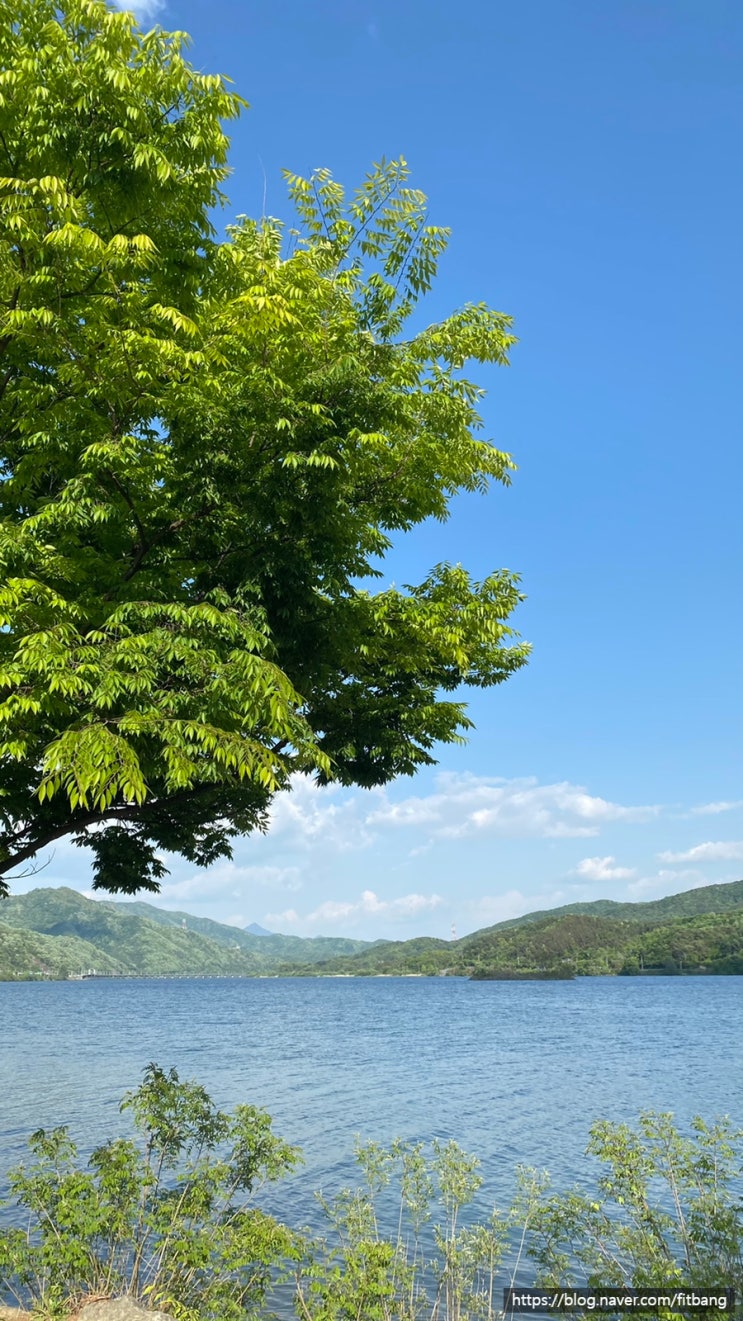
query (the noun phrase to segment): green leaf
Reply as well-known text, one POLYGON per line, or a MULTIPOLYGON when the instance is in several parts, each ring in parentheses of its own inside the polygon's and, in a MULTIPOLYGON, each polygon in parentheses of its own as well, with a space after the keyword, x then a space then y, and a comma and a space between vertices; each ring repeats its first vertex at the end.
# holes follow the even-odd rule
POLYGON ((437 566, 422 583, 398 590, 369 591, 397 534, 446 515, 456 493, 509 484, 514 461, 478 435, 481 389, 461 373, 467 363, 507 363, 514 340, 510 318, 478 303, 405 337, 407 323, 434 280, 449 231, 429 222, 427 199, 410 182, 406 160, 379 161, 351 194, 325 169, 285 178, 299 218, 295 229, 242 217, 218 239, 214 219, 228 170, 226 124, 246 105, 218 76, 200 73, 184 60, 184 34, 141 31, 133 17, 94 0, 0 0, 0 422, 4 439, 0 495, 0 846, 6 872, 64 831, 96 852, 96 885, 130 892, 158 885, 158 850, 201 859, 228 856, 234 835, 265 827, 270 800, 299 774, 360 785, 382 784, 434 761, 438 744, 459 742, 471 724, 455 689, 501 683, 526 662, 528 651, 508 622, 522 598, 517 576, 497 568, 478 584, 459 566, 437 566))

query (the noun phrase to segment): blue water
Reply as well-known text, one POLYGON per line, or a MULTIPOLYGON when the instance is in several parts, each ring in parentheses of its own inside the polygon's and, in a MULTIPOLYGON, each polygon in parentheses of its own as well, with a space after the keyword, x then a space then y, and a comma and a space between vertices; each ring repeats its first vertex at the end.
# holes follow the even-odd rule
POLYGON ((583 1154, 592 1118, 631 1119, 642 1109, 672 1110, 683 1124, 697 1112, 707 1118, 726 1113, 743 1122, 743 1017, 740 1012, 743 978, 580 979, 572 982, 472 983, 462 979, 391 979, 141 980, 0 984, 0 1190, 33 1129, 66 1124, 84 1152, 128 1128, 117 1107, 124 1092, 136 1086, 149 1060, 200 1081, 225 1109, 246 1101, 269 1109, 279 1134, 304 1149, 303 1171, 273 1195, 273 1206, 299 1224, 317 1220, 314 1188, 329 1192, 355 1181, 352 1154, 355 1133, 378 1140, 452 1138, 482 1159, 484 1209, 509 1201, 518 1162, 549 1168, 558 1188, 587 1175, 583 1154))

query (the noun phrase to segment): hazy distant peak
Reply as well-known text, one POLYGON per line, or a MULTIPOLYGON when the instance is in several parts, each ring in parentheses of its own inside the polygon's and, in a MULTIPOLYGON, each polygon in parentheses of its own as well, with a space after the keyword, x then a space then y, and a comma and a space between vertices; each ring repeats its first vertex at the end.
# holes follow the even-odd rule
POLYGON ((273 933, 265 928, 256 923, 251 923, 243 929, 248 933, 257 936, 271 936, 273 933))

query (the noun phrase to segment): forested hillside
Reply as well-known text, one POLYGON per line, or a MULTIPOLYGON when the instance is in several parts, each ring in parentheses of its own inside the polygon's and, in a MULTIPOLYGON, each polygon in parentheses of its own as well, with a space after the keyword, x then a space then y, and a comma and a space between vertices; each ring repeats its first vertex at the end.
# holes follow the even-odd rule
POLYGON ((0 978, 49 976, 58 977, 81 971, 153 976, 164 975, 262 976, 273 975, 457 975, 481 978, 502 977, 717 973, 743 973, 743 881, 724 886, 707 887, 646 904, 612 905, 612 916, 606 916, 606 901, 581 906, 581 912, 558 910, 479 930, 453 942, 424 936, 403 942, 365 942, 343 939, 252 935, 244 930, 139 903, 90 900, 69 888, 41 889, 3 901, 0 910, 0 978))
POLYGON ((124 965, 89 942, 73 936, 54 937, 0 922, 0 981, 30 978, 64 978, 95 967, 102 973, 120 973, 125 970, 124 965))
POLYGON ((325 973, 363 975, 445 974, 474 976, 543 974, 584 975, 709 972, 731 973, 743 971, 743 881, 724 886, 710 886, 645 904, 611 904, 611 916, 605 916, 607 901, 527 915, 522 919, 482 929, 453 942, 421 939, 369 948, 356 955, 319 965, 316 970, 325 973))
MULTIPOLYGON (((16 930, 26 936, 45 937, 44 956, 50 968, 74 972, 93 968, 100 973, 114 971, 143 975, 252 975, 264 970, 264 962, 234 944, 232 949, 207 937, 179 926, 165 925, 126 911, 126 906, 90 900, 69 888, 39 890, 4 900, 0 909, 0 918, 6 931, 16 930)), ((19 946, 17 942, 6 945, 4 976, 38 975, 33 943, 19 946)))
POLYGON ((331 938, 304 939, 277 935, 258 937, 234 927, 180 913, 170 913, 147 904, 91 900, 67 887, 39 889, 3 900, 0 909, 0 922, 9 932, 13 929, 48 938, 41 955, 33 941, 5 940, 0 977, 36 975, 46 966, 54 977, 87 968, 143 975, 259 975, 273 972, 289 958, 310 964, 314 961, 352 952, 364 947, 364 942, 331 938))
POLYGON ((609 900, 573 903, 549 910, 540 910, 498 923, 475 934, 479 935, 536 922, 542 919, 584 914, 621 920, 640 922, 647 925, 662 923, 679 918, 734 910, 743 906, 743 879, 735 882, 701 887, 652 901, 623 903, 609 900))
POLYGON ((370 947, 370 942, 348 938, 334 937, 300 937, 267 932, 263 935, 256 935, 249 930, 194 916, 185 912, 165 910, 141 901, 104 901, 107 905, 120 913, 141 916, 165 926, 174 926, 196 932, 230 948, 238 948, 266 959, 267 965, 290 961, 310 963, 355 953, 370 947))

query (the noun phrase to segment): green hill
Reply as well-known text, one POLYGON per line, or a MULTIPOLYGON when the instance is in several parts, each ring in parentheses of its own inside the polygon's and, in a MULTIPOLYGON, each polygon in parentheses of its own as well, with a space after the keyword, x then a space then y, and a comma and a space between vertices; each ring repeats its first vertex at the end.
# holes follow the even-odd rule
POLYGON ((743 880, 726 885, 706 887, 646 903, 622 904, 603 900, 537 913, 477 931, 453 942, 422 937, 403 942, 368 942, 320 937, 312 939, 278 935, 258 936, 230 926, 137 902, 93 901, 68 888, 35 890, 0 902, 0 978, 62 976, 82 970, 145 975, 465 975, 477 978, 705 972, 743 973, 743 880))
POLYGON ((355 954, 309 965, 299 962, 286 963, 281 971, 288 975, 309 975, 315 973, 321 975, 426 975, 441 971, 450 961, 451 944, 441 939, 429 937, 420 937, 403 942, 378 942, 355 954))
POLYGON ((111 957, 87 941, 74 937, 55 937, 13 926, 0 921, 0 980, 47 978, 61 978, 94 968, 101 972, 124 972, 125 968, 121 961, 111 957))
POLYGON ((629 942, 624 951, 623 967, 619 970, 626 974, 649 972, 701 972, 732 974, 743 974, 743 908, 737 910, 680 919, 654 927, 629 942))
POLYGON ((614 918, 619 920, 640 922, 649 925, 709 913, 720 913, 743 907, 743 879, 727 884, 706 886, 651 901, 624 903, 608 900, 575 903, 548 910, 540 910, 507 920, 463 938, 465 942, 490 931, 497 931, 520 926, 546 919, 571 915, 584 915, 614 918))
POLYGON ((67 887, 38 889, 0 902, 0 922, 5 929, 46 937, 48 943, 42 945, 16 937, 0 950, 0 978, 40 975, 35 970, 47 966, 52 977, 83 969, 144 975, 217 975, 250 976, 273 973, 289 959, 308 964, 367 948, 366 942, 331 938, 304 939, 277 935, 261 937, 224 924, 158 909, 146 903, 91 900, 67 887))
POLYGON ((707 913, 647 923, 585 914, 570 914, 497 931, 475 933, 459 951, 458 962, 480 976, 521 969, 569 972, 575 975, 712 972, 743 972, 743 906, 724 913, 707 913))
POLYGON ((142 901, 102 901, 108 906, 121 913, 142 916, 161 925, 194 931, 231 948, 237 947, 266 961, 261 965, 268 969, 287 962, 314 963, 336 957, 350 955, 384 942, 370 942, 347 938, 325 937, 301 937, 271 933, 256 935, 246 930, 207 919, 195 917, 185 912, 164 910, 142 901))
MULTIPOLYGON (((602 973, 619 970, 609 959, 613 952, 621 950, 630 938, 637 936, 637 925, 588 915, 570 915, 539 921, 524 927, 502 931, 486 930, 454 942, 431 939, 421 939, 389 944, 378 950, 369 950, 349 958, 337 959, 318 966, 317 970, 325 974, 382 975, 431 974, 468 975, 494 970, 519 972, 553 970, 569 962, 572 971, 583 973, 602 973)), ((298 967, 292 970, 300 973, 306 970, 298 967)))
MULTIPOLYGON (((121 971, 143 975, 193 974, 210 975, 251 975, 263 970, 261 962, 236 946, 231 949, 195 932, 185 931, 180 927, 162 925, 136 914, 118 911, 118 905, 90 900, 68 888, 37 890, 1 901, 0 916, 4 926, 42 935, 63 943, 57 946, 60 961, 68 962, 70 940, 85 943, 85 958, 73 962, 72 969, 94 967, 99 971, 121 971)), ((13 965, 13 971, 20 973, 26 970, 13 965)))
MULTIPOLYGON (((443 974, 483 977, 545 974, 595 975, 661 972, 743 972, 743 880, 726 885, 710 886, 646 903, 624 904, 601 900, 532 914, 471 933, 457 941, 417 940, 390 944, 316 966, 316 971, 326 975, 443 974)), ((302 974, 310 970, 295 966, 291 971, 302 974)))

